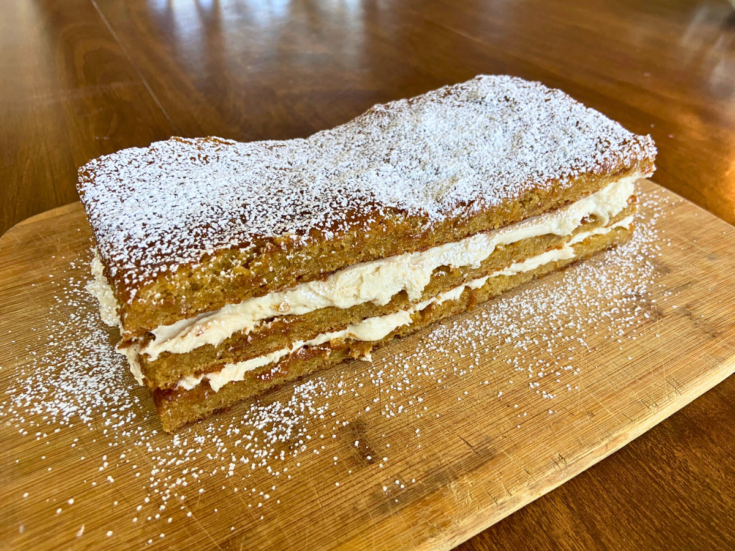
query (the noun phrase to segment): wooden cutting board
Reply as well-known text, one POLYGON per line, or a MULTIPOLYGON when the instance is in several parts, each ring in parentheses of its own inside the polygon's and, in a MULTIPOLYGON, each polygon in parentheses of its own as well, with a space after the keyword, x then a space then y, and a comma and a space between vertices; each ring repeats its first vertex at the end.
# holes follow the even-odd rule
POLYGON ((614 452, 730 375, 735 367, 735 228, 654 184, 643 183, 641 220, 652 229, 637 231, 637 243, 611 251, 546 278, 441 325, 391 345, 374 355, 373 364, 356 361, 282 389, 182 432, 175 438, 161 433, 147 392, 135 386, 114 352, 115 331, 102 330, 92 302, 81 290, 88 271, 90 231, 79 203, 56 209, 19 224, 0 239, 0 549, 364 549, 447 549, 467 539, 614 452))

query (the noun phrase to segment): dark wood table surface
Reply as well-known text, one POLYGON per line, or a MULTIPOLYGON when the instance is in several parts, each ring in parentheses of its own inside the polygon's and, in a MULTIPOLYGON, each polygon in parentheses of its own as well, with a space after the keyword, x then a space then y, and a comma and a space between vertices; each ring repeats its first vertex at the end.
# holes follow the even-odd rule
MULTIPOLYGON (((735 9, 726 1, 551 0, 541 1, 371 0, 259 0, 3 0, 0 18, 0 233, 29 216, 76 200, 76 168, 97 156, 171 137, 216 135, 241 140, 297 138, 345 122, 376 103, 411 96, 482 73, 516 75, 562 89, 640 134, 651 133, 659 148, 657 182, 735 224, 735 9)), ((460 546, 462 550, 509 549, 734 549, 735 540, 735 378, 729 379, 608 459, 460 546)))

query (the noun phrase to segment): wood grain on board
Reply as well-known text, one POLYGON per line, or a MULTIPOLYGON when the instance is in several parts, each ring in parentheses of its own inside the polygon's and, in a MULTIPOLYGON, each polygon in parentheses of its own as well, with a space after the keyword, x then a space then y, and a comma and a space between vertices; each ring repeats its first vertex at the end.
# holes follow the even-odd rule
MULTIPOLYGON (((561 88, 638 133, 651 133, 659 149, 657 181, 727 221, 735 222, 735 11, 726 0, 593 0, 583 3, 564 0, 477 1, 473 0, 392 0, 377 2, 315 2, 191 0, 4 0, 0 24, 0 129, 0 234, 27 217, 76 200, 76 169, 94 157, 173 136, 217 135, 240 140, 297 137, 340 124, 376 103, 406 97, 483 73, 508 73, 561 88)), ((672 549, 685 542, 688 549, 732 548, 735 535, 735 491, 725 482, 735 478, 735 423, 735 377, 730 379, 617 454, 463 545, 464 551, 508 548, 563 549, 593 548, 672 549)))
MULTIPOLYGON (((587 330, 589 353, 577 359, 582 362, 578 391, 545 402, 525 385, 513 390, 513 399, 528 416, 519 430, 514 407, 497 396, 497 383, 514 374, 502 371, 503 359, 519 353, 534 362, 541 351, 517 351, 504 344, 487 349, 469 375, 452 378, 451 384, 426 389, 425 402, 433 414, 416 420, 365 413, 364 407, 380 394, 367 384, 361 400, 330 398, 330 407, 350 424, 325 440, 323 452, 285 460, 294 477, 278 483, 279 504, 263 508, 263 519, 243 511, 247 502, 213 479, 203 482, 208 491, 169 514, 176 517, 158 541, 162 522, 130 521, 154 483, 134 478, 127 462, 111 465, 101 476, 84 470, 97 467, 113 445, 103 423, 79 423, 43 440, 20 432, 34 417, 0 425, 0 492, 4 497, 4 521, 0 526, 0 540, 10 549, 86 549, 139 547, 151 538, 161 548, 190 549, 320 548, 329 549, 450 549, 581 472, 637 437, 730 375, 735 368, 735 233, 733 227, 654 184, 643 184, 644 220, 655 203, 663 214, 656 219, 662 254, 655 258, 651 294, 658 302, 640 310, 620 343, 587 330), (390 459, 383 467, 350 450, 356 437, 378 447, 388 434, 391 444, 390 459), (114 484, 78 485, 81 477, 114 477, 114 484), (405 486, 381 490, 386 480, 400 479, 405 486), (77 504, 68 509, 61 501, 73 495, 77 504), (332 466, 332 455, 346 457, 339 467, 332 466), (83 445, 83 452, 70 447, 76 437, 83 445), (417 447, 415 428, 420 428, 422 447, 417 447), (86 527, 82 537, 75 536, 82 522, 86 527), (64 513, 55 514, 57 505, 64 505, 64 513), (192 511, 195 521, 183 515, 192 511)), ((43 214, 15 227, 0 240, 0 393, 9 387, 39 339, 22 328, 43 329, 61 282, 51 277, 84 277, 84 265, 69 273, 69 262, 88 257, 89 229, 78 203, 43 214)), ((427 331, 392 344, 376 354, 376 361, 418 348, 427 331)), ((353 362, 319 375, 327 386, 367 368, 360 362, 353 362)), ((438 354, 425 360, 435 368, 447 362, 461 369, 470 360, 438 354)), ((551 291, 568 273, 556 273, 529 285, 551 291)), ((710 541, 722 547, 734 543, 726 527, 720 524, 710 541)), ((271 476, 259 469, 247 485, 270 485, 271 476)), ((143 415, 134 423, 151 431, 157 422, 155 415, 143 415)), ((286 400, 292 390, 289 385, 269 395, 267 401, 286 400)), ((132 448, 130 461, 146 462, 147 453, 132 448)), ((158 433, 149 444, 164 446, 169 436, 158 433)), ((143 408, 153 408, 144 391, 136 390, 143 408)), ((201 431, 221 417, 186 430, 201 431)), ((588 261, 605 266, 605 253, 588 261)), ((241 416, 247 404, 225 415, 241 416)), ((481 315, 483 307, 459 319, 481 315)), ((151 504, 139 516, 151 515, 151 504)))

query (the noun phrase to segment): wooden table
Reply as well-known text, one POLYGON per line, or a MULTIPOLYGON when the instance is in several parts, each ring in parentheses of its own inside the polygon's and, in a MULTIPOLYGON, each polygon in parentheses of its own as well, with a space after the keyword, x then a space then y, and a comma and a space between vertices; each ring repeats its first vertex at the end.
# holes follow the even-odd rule
MULTIPOLYGON (((284 0, 229 2, 217 0, 91 0, 38 1, 8 0, 0 22, 0 233, 26 217, 76 200, 76 168, 96 156, 174 136, 216 135, 241 140, 296 138, 347 121, 375 103, 410 96, 482 73, 508 73, 559 87, 639 133, 651 133, 660 149, 656 181, 735 224, 735 11, 726 1, 688 2, 539 1, 471 2, 417 0, 290 2, 284 0)), ((466 550, 505 548, 562 549, 598 548, 669 549, 706 549, 735 547, 735 381, 731 378, 608 459, 459 547, 466 550)))

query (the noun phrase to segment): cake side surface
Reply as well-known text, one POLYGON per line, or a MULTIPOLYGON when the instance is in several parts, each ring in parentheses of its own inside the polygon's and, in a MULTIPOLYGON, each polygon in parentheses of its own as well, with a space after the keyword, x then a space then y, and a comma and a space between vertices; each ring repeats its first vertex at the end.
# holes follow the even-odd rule
MULTIPOLYGON (((387 304, 379 304, 369 301, 344 309, 333 307, 318 309, 308 313, 271 318, 249 331, 235 332, 220 342, 183 350, 179 353, 163 352, 154 359, 144 352, 138 355, 142 373, 149 388, 171 388, 183 377, 190 375, 219 369, 222 365, 246 360, 282 349, 295 341, 307 341, 322 333, 333 332, 370 317, 386 315, 409 308, 415 303, 427 300, 468 282, 501 271, 535 256, 563 248, 565 244, 581 235, 598 230, 609 230, 622 221, 630 221, 637 210, 634 196, 629 201, 629 206, 610 219, 607 227, 598 220, 587 221, 568 236, 546 235, 518 241, 498 249, 478 266, 467 266, 460 268, 441 266, 434 270, 420 297, 412 302, 405 290, 395 294, 387 304)), ((142 351, 146 350, 146 341, 142 341, 142 351)), ((195 329, 195 334, 201 334, 202 330, 195 329)))
POLYGON ((656 150, 649 137, 637 136, 561 92, 512 77, 483 77, 414 98, 377 106, 348 124, 306 138, 281 142, 240 143, 213 138, 193 140, 175 139, 102 157, 80 169, 79 188, 109 280, 113 283, 125 331, 140 335, 153 328, 234 302, 314 279, 353 263, 429 247, 508 224, 579 199, 622 175, 651 175, 656 150))

